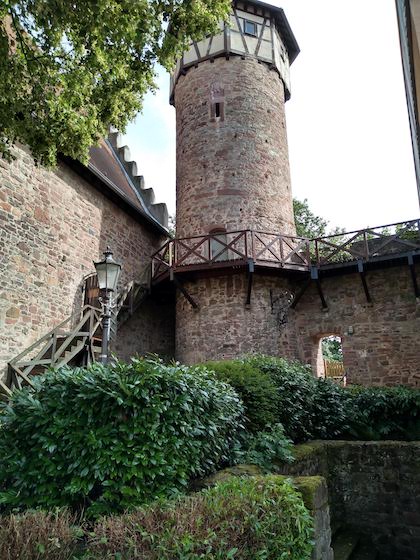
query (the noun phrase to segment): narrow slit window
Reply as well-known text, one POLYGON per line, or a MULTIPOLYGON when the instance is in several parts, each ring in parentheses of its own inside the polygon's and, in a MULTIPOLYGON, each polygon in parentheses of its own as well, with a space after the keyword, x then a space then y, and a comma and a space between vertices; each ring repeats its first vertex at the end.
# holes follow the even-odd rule
POLYGON ((244 20, 244 30, 245 34, 251 35, 256 37, 258 33, 257 32, 257 25, 255 22, 247 20, 244 20))
POLYGON ((220 102, 216 102, 215 105, 215 116, 216 118, 220 118, 221 114, 221 111, 220 102))

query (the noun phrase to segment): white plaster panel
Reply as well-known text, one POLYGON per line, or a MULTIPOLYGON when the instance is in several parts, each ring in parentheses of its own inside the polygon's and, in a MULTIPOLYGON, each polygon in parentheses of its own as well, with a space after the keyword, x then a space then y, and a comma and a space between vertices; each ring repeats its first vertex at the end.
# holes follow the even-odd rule
POLYGON ((206 38, 204 39, 198 43, 198 47, 200 52, 200 56, 203 57, 205 57, 207 53, 208 47, 210 42, 210 38, 206 38))
POLYGON ((244 35, 248 50, 250 54, 255 54, 256 49, 258 44, 258 39, 255 37, 250 36, 248 35, 244 35))
POLYGON ((197 54, 194 47, 193 47, 188 50, 188 51, 184 53, 184 62, 185 64, 189 64, 197 60, 197 54))
POLYGON ((213 39, 210 54, 214 54, 217 52, 224 50, 224 38, 223 34, 219 34, 221 35, 214 36, 213 39))
POLYGON ((230 18, 230 29, 232 30, 239 31, 239 30, 238 26, 237 21, 234 15, 231 15, 230 18))
POLYGON ((260 46, 259 50, 258 55, 259 58, 263 58, 268 61, 272 62, 272 48, 271 43, 263 41, 260 46))
POLYGON ((243 42, 240 34, 238 33, 232 32, 231 35, 231 49, 237 52, 244 53, 245 51, 243 44, 243 42))
POLYGON ((266 26, 264 29, 263 35, 263 39, 271 42, 271 31, 270 24, 271 23, 267 22, 266 26))

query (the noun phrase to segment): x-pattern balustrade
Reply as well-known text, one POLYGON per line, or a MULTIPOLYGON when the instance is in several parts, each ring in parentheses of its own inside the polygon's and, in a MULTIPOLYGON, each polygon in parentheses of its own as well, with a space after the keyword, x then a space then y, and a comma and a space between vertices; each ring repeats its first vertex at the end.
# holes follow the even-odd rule
POLYGON ((420 253, 420 219, 341 233, 313 239, 255 230, 242 230, 171 239, 152 256, 152 279, 155 281, 167 275, 168 271, 185 271, 246 265, 251 262, 258 266, 303 271, 308 271, 314 266, 320 269, 342 266, 360 261, 364 262, 389 259, 404 255, 420 253))

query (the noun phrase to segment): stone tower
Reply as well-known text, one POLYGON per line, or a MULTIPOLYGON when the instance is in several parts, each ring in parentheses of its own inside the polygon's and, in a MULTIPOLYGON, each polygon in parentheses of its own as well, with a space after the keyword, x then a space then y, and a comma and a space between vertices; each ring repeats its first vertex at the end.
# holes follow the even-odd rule
POLYGON ((177 358, 188 363, 204 359, 229 357, 258 350, 275 354, 279 352, 278 329, 272 313, 273 299, 278 299, 278 292, 285 292, 286 280, 258 274, 253 278, 252 302, 250 298, 250 273, 254 272, 253 263, 247 267, 234 266, 236 261, 249 260, 250 238, 233 233, 248 230, 295 235, 285 117, 285 102, 290 96, 289 67, 300 51, 282 9, 255 0, 248 2, 234 1, 229 24, 220 24, 220 33, 192 45, 179 61, 172 77, 171 102, 176 108, 177 136, 177 238, 199 237, 178 243, 178 257, 201 259, 201 269, 181 279, 184 293, 190 295, 197 308, 180 294, 177 303, 177 358), (209 238, 200 243, 201 238, 210 234, 209 238), (186 247, 194 248, 189 256, 186 247))

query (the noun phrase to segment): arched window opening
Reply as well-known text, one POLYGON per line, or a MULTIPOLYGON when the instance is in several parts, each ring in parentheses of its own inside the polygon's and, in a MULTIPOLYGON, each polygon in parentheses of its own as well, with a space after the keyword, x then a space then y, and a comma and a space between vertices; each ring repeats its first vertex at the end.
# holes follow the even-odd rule
POLYGON ((335 334, 331 334, 320 338, 319 343, 317 366, 317 373, 319 377, 329 378, 341 384, 345 385, 346 379, 343 357, 343 353, 342 340, 340 336, 335 334))
POLYGON ((216 262, 224 261, 229 260, 229 252, 226 247, 227 243, 227 236, 226 229, 218 228, 210 231, 210 241, 209 245, 210 249, 210 259, 216 262))
POLYGON ((219 83, 212 83, 210 90, 210 117, 212 122, 219 122, 224 121, 225 113, 225 101, 224 86, 219 83))

